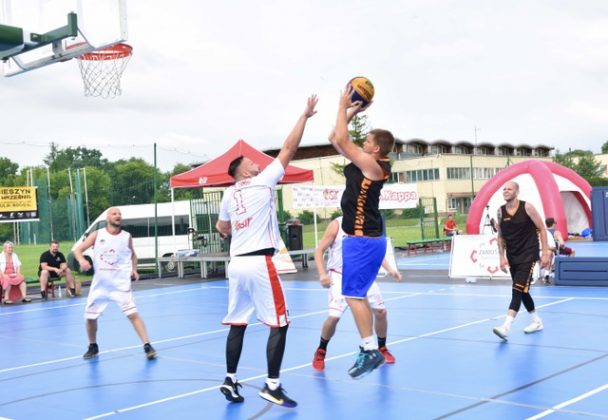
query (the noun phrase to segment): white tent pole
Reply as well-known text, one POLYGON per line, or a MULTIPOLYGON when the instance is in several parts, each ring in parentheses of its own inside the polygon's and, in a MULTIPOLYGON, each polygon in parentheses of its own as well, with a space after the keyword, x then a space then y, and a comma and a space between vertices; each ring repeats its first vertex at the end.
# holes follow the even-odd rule
POLYGON ((317 247, 319 243, 318 236, 317 216, 317 209, 315 206, 313 214, 314 216, 314 223, 315 241, 315 248, 317 247))
POLYGON ((172 213, 172 229, 173 245, 173 249, 175 252, 176 245, 176 241, 175 222, 175 216, 174 197, 174 188, 171 188, 171 193, 172 213))

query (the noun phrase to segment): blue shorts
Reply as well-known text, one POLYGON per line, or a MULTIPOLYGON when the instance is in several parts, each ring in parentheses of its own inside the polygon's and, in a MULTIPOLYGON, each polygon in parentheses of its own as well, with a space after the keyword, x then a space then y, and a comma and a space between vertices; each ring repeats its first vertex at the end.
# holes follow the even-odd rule
POLYGON ((360 298, 366 298, 367 293, 373 282, 377 276, 386 252, 387 241, 385 237, 346 236, 343 240, 342 247, 343 268, 342 273, 342 293, 345 297, 360 298))

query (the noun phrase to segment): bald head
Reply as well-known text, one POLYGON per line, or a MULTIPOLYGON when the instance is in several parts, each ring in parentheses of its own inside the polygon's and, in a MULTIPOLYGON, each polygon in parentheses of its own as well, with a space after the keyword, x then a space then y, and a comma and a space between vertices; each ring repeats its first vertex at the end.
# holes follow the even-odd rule
POLYGON ((503 198, 504 198, 506 202, 514 202, 517 198, 519 191, 519 185, 518 183, 513 181, 509 181, 504 185, 503 190, 503 198))
POLYGON ((120 227, 121 225, 122 217, 120 209, 117 207, 113 207, 108 210, 106 218, 107 224, 110 226, 116 227, 120 227))

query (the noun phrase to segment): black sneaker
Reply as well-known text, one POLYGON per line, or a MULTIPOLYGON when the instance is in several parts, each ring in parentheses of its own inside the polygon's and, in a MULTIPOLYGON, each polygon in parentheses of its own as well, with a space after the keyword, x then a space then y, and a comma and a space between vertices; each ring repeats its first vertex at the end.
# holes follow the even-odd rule
POLYGON ((47 292, 43 291, 41 291, 41 297, 43 301, 49 300, 48 299, 47 292))
POLYGON ((84 359, 91 359, 97 357, 99 350, 98 345, 95 343, 91 344, 90 343, 87 351, 83 356, 84 359))
POLYGON ((280 386, 275 390, 271 390, 268 386, 268 384, 265 384, 264 388, 259 394, 259 396, 268 401, 283 407, 292 408, 297 406, 297 402, 289 398, 285 393, 284 389, 280 386))
POLYGON ((236 403, 240 403, 244 401, 244 397, 239 394, 238 388, 243 386, 237 381, 234 383, 230 377, 226 377, 224 383, 220 386, 220 390, 225 397, 228 401, 236 403))
POLYGON ((148 360, 151 360, 156 358, 157 354, 154 348, 149 343, 145 343, 147 344, 144 344, 144 349, 146 356, 148 360))
POLYGON ((375 369, 385 363, 385 359, 383 355, 377 349, 371 350, 364 350, 361 348, 356 360, 355 364, 350 368, 348 372, 350 376, 354 379, 359 379, 365 376, 370 373, 375 369))

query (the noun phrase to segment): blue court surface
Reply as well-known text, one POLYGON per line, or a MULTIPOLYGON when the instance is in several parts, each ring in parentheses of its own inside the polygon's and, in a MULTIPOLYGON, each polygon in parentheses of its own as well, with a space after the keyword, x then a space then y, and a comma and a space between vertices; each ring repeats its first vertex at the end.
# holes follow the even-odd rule
MULTIPOLYGON (((352 380, 346 372, 354 361, 359 339, 351 314, 346 313, 328 347, 325 372, 315 372, 310 365, 318 342, 321 326, 327 315, 327 292, 318 285, 315 269, 283 277, 291 318, 281 376, 284 389, 300 404, 293 410, 269 404, 258 396, 266 376, 265 346, 269 328, 254 322, 248 328, 238 373, 245 399, 244 404, 229 404, 218 389, 225 375, 224 347, 228 329, 220 324, 226 310, 228 289, 226 279, 176 284, 172 279, 146 280, 135 285, 137 303, 159 357, 153 361, 146 360, 140 343, 128 320, 112 304, 100 319, 98 339, 101 353, 97 360, 82 360, 87 344, 83 316, 85 297, 0 307, 0 419, 94 419, 110 417, 141 419, 435 419, 573 419, 608 418, 608 288, 558 287, 536 286, 531 290, 546 329, 528 336, 522 332, 530 317, 522 308, 506 343, 492 334, 492 327, 501 323, 510 300, 510 285, 503 282, 483 284, 444 281, 417 281, 407 275, 401 283, 382 279, 380 284, 387 305, 389 320, 388 347, 397 359, 395 364, 383 366, 361 380, 352 380)), ((429 264, 446 258, 447 253, 422 257, 429 264)), ((398 260, 402 269, 418 258, 398 260)))

